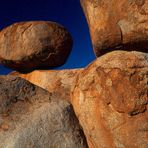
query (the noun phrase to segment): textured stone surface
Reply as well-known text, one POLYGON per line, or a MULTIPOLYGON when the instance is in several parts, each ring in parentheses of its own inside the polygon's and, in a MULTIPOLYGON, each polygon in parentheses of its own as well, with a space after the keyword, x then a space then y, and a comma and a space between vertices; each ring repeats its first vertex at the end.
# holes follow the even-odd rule
POLYGON ((36 21, 32 22, 24 22, 16 23, 4 29, 0 32, 0 63, 1 63, 10 68, 20 71, 29 71, 33 69, 40 68, 53 67, 61 65, 65 62, 71 50, 72 46, 72 40, 71 36, 64 27, 59 25, 59 24, 52 22, 39 21, 36 21))
POLYGON ((35 147, 52 148, 88 148, 82 131, 79 125, 77 118, 76 118, 71 106, 67 101, 57 99, 49 94, 48 92, 40 88, 21 78, 13 76, 0 76, 0 148, 31 148, 35 147))
POLYGON ((27 74, 23 74, 16 72, 12 72, 11 75, 13 75, 21 77, 29 81, 34 84, 43 88, 47 90, 54 95, 55 95, 61 99, 65 99, 69 101, 70 101, 70 92, 73 87, 75 84, 76 78, 79 73, 82 72, 83 69, 75 69, 71 70, 43 70, 41 71, 37 70, 27 74))
POLYGON ((100 55, 110 51, 119 49, 130 50, 148 51, 148 0, 94 0, 81 0, 81 4, 85 13, 89 26, 93 45, 96 56, 100 56, 100 55))
POLYGON ((103 56, 99 58, 91 64, 82 72, 80 74, 71 95, 72 97, 72 103, 76 114, 83 128, 90 148, 115 148, 113 147, 122 148, 147 148, 148 144, 148 112, 147 108, 148 102, 148 54, 139 52, 114 51, 103 56))

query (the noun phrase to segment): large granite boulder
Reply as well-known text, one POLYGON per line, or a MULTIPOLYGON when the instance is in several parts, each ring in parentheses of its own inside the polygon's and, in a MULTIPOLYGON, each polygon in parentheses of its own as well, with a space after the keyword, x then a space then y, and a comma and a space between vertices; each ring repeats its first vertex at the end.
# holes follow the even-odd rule
POLYGON ((13 76, 0 76, 0 148, 31 148, 35 147, 36 148, 40 147, 45 148, 87 148, 87 144, 82 130, 70 104, 66 101, 57 98, 52 96, 46 91, 40 88, 21 78, 13 76))
POLYGON ((45 89, 53 95, 55 95, 61 99, 65 99, 70 102, 70 94, 71 90, 75 85, 76 80, 77 76, 83 69, 71 69, 66 70, 38 70, 31 72, 27 74, 23 74, 18 72, 13 72, 9 74, 12 75, 20 77, 25 79, 32 83, 45 89))
POLYGON ((66 60, 72 48, 72 40, 71 36, 66 29, 62 26, 58 24, 53 22, 39 21, 31 21, 29 22, 24 22, 16 23, 8 27, 3 29, 0 33, 0 63, 10 68, 23 72, 27 72, 37 68, 39 68, 56 67, 62 65, 66 60))
POLYGON ((96 56, 99 56, 105 53, 110 51, 119 49, 130 50, 148 51, 148 0, 81 0, 81 4, 83 8, 89 27, 92 41, 94 49, 96 56))
POLYGON ((80 73, 78 79, 74 88, 71 95, 72 97, 72 103, 76 114, 79 119, 80 123, 84 130, 85 135, 86 135, 89 148, 147 148, 148 144, 148 109, 147 111, 148 103, 148 54, 139 52, 114 51, 103 56, 99 58, 87 67, 84 71, 80 73))

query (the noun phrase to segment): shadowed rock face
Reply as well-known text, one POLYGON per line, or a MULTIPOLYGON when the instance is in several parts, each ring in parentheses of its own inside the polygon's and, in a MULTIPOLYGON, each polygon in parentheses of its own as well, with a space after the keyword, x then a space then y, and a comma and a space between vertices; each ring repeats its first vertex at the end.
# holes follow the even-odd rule
POLYGON ((24 22, 16 23, 4 29, 0 32, 0 63, 10 68, 23 72, 27 72, 37 68, 55 67, 64 64, 72 48, 72 40, 71 36, 65 28, 56 23, 52 22, 39 21, 35 21, 33 22, 24 22))
POLYGON ((124 49, 125 50, 135 50, 148 52, 148 0, 94 0, 81 0, 81 4, 83 8, 89 27, 92 41, 94 49, 96 56, 99 56, 107 52, 114 50, 124 49))
POLYGON ((142 148, 147 148, 148 142, 148 112, 147 108, 148 102, 148 54, 139 52, 114 51, 103 56, 99 58, 91 64, 82 72, 80 74, 77 80, 76 85, 73 90, 71 95, 72 97, 72 103, 76 114, 84 130, 85 136, 86 134, 88 144, 90 148, 108 148, 121 147, 125 148, 129 147, 142 148))
POLYGON ((21 78, 13 76, 0 76, 0 148, 30 148, 34 147, 55 148, 87 148, 87 144, 82 130, 70 104, 66 101, 58 99, 52 96, 46 91, 40 88, 21 78))
POLYGON ((27 80, 34 84, 43 88, 47 90, 53 95, 55 95, 61 99, 63 99, 69 101, 70 101, 70 92, 71 90, 75 85, 76 80, 77 76, 83 69, 74 69, 72 70, 68 69, 70 70, 43 70, 41 71, 37 70, 27 74, 22 74, 17 72, 13 72, 9 74, 12 75, 18 76, 27 80))

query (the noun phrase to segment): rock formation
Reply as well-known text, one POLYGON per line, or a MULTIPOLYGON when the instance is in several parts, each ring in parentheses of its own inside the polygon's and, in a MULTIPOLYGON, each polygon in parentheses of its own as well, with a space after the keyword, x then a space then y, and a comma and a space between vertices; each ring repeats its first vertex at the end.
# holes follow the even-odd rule
POLYGON ((123 49, 126 50, 136 50, 148 52, 148 40, 147 42, 148 35, 148 0, 121 0, 123 1, 117 0, 81 0, 81 4, 85 13, 88 23, 90 31, 92 41, 94 49, 96 56, 100 56, 100 55, 110 51, 113 50, 123 49))
POLYGON ((64 64, 71 50, 73 42, 70 33, 62 26, 53 22, 40 21, 20 22, 7 27, 0 32, 0 63, 17 71, 11 73, 7 76, 0 76, 0 148, 81 148, 148 148, 148 52, 148 0, 80 0, 89 26, 92 41, 95 54, 100 57, 90 64, 85 68, 69 70, 47 70, 47 68, 59 66, 64 64))
POLYGON ((16 72, 11 73, 11 75, 19 76, 20 77, 25 79, 38 86, 42 87, 42 88, 47 90, 54 95, 55 95, 61 99, 67 100, 70 101, 70 92, 73 87, 75 84, 75 83, 77 76, 83 69, 74 69, 72 70, 47 70, 41 71, 37 70, 27 74, 23 74, 16 72))
POLYGON ((40 88, 21 78, 14 76, 0 76, 0 148, 30 148, 35 147, 35 148, 39 147, 48 148, 87 148, 87 146, 83 132, 76 117, 70 104, 66 100, 57 99, 49 94, 48 92, 40 88))
POLYGON ((79 74, 76 84, 72 92, 72 104, 74 108, 76 114, 79 119, 80 123, 84 130, 85 135, 86 135, 89 148, 120 148, 118 147, 127 148, 147 148, 148 144, 148 109, 147 111, 148 103, 148 54, 139 52, 114 51, 103 56, 99 58, 87 67, 84 71, 79 74))
POLYGON ((8 67, 22 72, 30 71, 33 69, 39 68, 54 67, 61 65, 65 62, 71 50, 72 46, 72 40, 71 35, 67 32, 65 28, 58 24, 53 22, 37 21, 33 22, 24 22, 16 23, 4 29, 0 32, 0 63, 3 64, 8 67))

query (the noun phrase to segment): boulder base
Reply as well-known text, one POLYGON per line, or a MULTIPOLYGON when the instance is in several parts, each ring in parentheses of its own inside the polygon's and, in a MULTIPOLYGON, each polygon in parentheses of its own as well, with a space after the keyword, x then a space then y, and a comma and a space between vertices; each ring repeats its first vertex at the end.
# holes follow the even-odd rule
POLYGON ((34 147, 55 148, 87 148, 87 144, 82 130, 70 104, 66 101, 57 98, 52 96, 46 91, 38 87, 23 79, 13 76, 0 76, 0 148, 30 148, 34 147))

